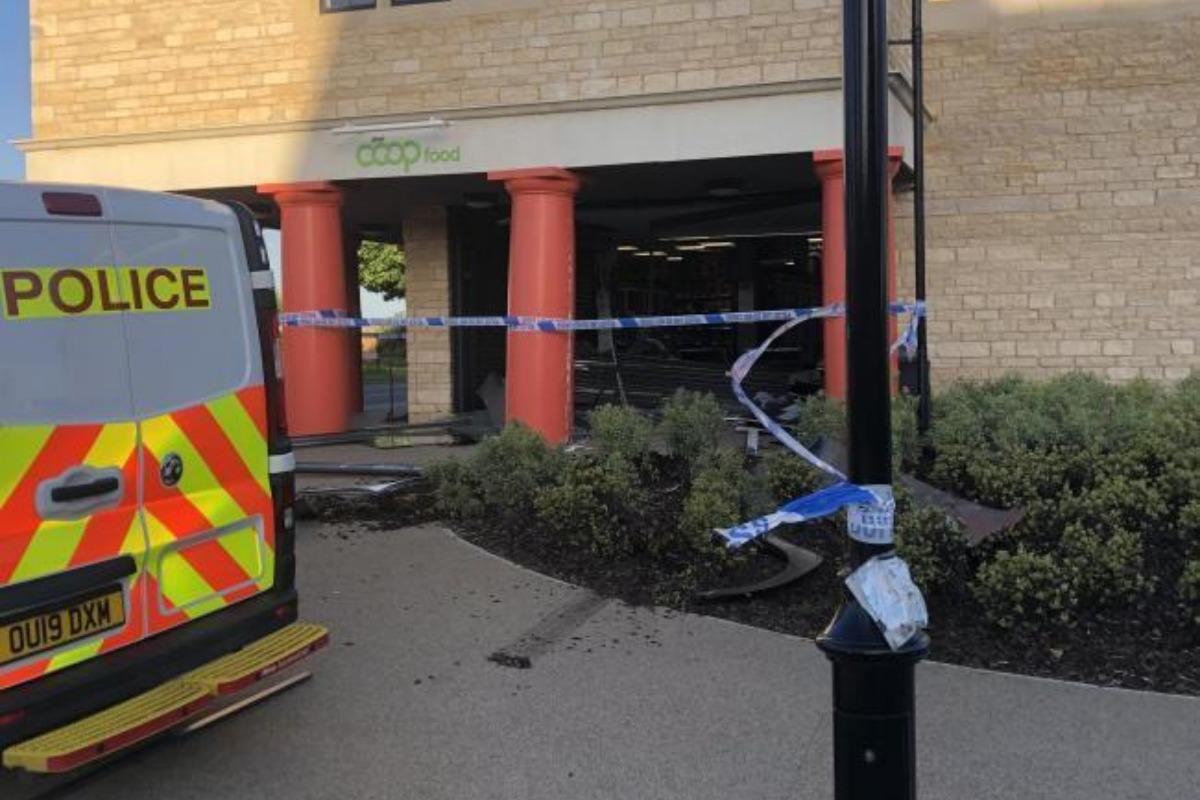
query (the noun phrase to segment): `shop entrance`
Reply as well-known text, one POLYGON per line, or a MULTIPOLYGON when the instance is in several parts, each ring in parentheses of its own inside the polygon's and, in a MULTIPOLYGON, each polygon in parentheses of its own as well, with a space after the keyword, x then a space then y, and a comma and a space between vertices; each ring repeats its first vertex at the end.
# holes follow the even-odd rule
MULTIPOLYGON (((820 192, 809 155, 795 155, 597 168, 579 172, 585 183, 577 204, 576 318, 628 317, 806 307, 821 305, 820 192)), ((768 337, 778 323, 580 333, 575 335, 575 378, 577 415, 606 402, 623 402, 645 409, 655 408, 678 388, 714 393, 732 412, 737 406, 726 374, 735 357, 768 337)), ((508 208, 499 204, 492 208, 455 210, 451 218, 453 311, 465 315, 504 314, 507 296, 508 208)), ((822 385, 822 325, 815 323, 798 327, 768 353, 747 384, 752 393, 766 392, 780 402, 819 391, 822 385)), ((467 329, 454 332, 456 407, 459 412, 479 411, 501 399, 505 365, 504 330, 467 329)))

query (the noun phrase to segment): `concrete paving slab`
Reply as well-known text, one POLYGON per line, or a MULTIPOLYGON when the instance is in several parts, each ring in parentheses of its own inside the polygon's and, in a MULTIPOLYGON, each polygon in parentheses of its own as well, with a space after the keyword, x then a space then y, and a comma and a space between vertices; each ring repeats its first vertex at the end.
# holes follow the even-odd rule
MULTIPOLYGON (((127 760, 69 793, 73 799, 136 800, 140 798, 419 798, 423 800, 561 800, 565 798, 679 798, 689 800, 831 798, 829 665, 810 642, 712 619, 623 605, 513 566, 434 527, 375 532, 362 526, 307 524, 299 538, 304 617, 331 624, 333 647, 313 664, 317 680, 197 735, 170 742, 127 760), (487 658, 498 650, 530 658, 529 670, 500 666, 487 658)), ((1200 703, 1195 699, 1109 690, 923 663, 918 670, 921 797, 932 800, 978 798, 1190 798, 1200 784, 1200 703)))

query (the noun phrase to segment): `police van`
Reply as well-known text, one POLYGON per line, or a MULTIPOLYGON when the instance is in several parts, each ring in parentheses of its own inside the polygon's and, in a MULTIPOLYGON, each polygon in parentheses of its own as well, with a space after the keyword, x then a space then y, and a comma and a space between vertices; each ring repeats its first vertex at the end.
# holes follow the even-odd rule
POLYGON ((245 207, 177 196, 87 187, 0 183, 0 746, 3 768, 45 773, 67 772, 195 720, 328 642, 324 628, 297 622, 293 517, 294 459, 286 433, 274 287, 259 226, 245 207))

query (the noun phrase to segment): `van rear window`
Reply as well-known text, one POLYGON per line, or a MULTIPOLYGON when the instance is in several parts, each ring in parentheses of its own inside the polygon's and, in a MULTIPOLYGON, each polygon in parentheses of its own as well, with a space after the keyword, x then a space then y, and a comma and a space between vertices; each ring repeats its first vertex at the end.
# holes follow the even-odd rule
POLYGON ((133 414, 122 319, 118 314, 79 317, 66 312, 80 308, 85 297, 76 277, 89 276, 85 280, 115 281, 110 233, 107 225, 54 222, 0 221, 0 346, 0 425, 63 424, 129 420, 133 414), (69 275, 56 281, 52 298, 49 283, 62 273, 69 275))
POLYGON ((141 302, 150 308, 144 313, 127 312, 124 316, 130 362, 134 405, 140 419, 219 397, 261 380, 261 368, 256 357, 258 345, 250 290, 245 279, 244 250, 235 227, 225 230, 207 228, 117 224, 113 227, 117 261, 123 274, 132 275, 126 297, 132 304, 137 285, 142 285, 141 302), (168 309, 153 308, 154 303, 171 305, 168 309))

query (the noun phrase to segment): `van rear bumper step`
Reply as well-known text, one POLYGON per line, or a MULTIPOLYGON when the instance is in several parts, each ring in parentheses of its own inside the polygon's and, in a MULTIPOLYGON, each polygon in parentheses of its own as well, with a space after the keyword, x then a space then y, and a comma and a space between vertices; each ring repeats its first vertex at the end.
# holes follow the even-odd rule
POLYGON ((194 718, 219 698, 238 692, 310 655, 328 644, 328 631, 320 625, 295 623, 209 664, 108 709, 33 739, 13 745, 2 752, 3 767, 37 773, 56 774, 70 771, 147 740, 194 718))

